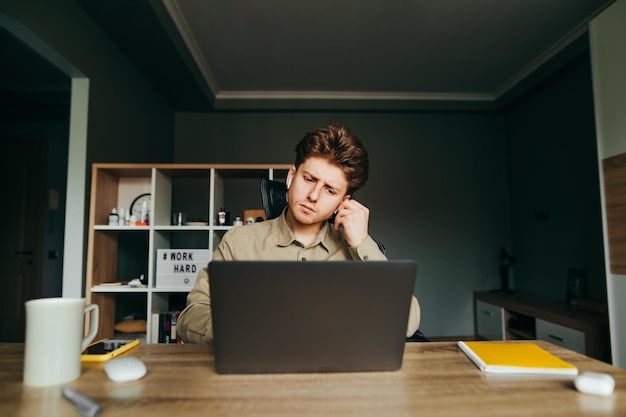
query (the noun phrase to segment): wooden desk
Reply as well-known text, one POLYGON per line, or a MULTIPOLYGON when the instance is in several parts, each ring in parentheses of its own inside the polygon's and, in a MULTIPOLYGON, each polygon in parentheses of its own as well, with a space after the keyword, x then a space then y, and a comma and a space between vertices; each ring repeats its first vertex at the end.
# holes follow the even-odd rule
MULTIPOLYGON (((127 354, 141 357, 147 363, 148 373, 143 379, 128 383, 116 384, 107 379, 101 365, 84 366, 81 377, 69 384, 103 405, 102 417, 129 416, 171 417, 202 416, 395 416, 534 416, 626 415, 626 371, 562 348, 539 341, 540 346, 577 366, 580 371, 610 372, 616 380, 616 392, 608 398, 587 395, 576 392, 570 377, 487 376, 477 369, 453 342, 429 343, 407 343, 402 370, 394 372, 372 373, 247 375, 219 375, 215 373, 211 347, 204 345, 142 345, 127 354)), ((35 388, 22 386, 23 344, 0 344, 0 416, 26 416, 65 417, 78 416, 69 402, 61 398, 59 387, 35 388)))

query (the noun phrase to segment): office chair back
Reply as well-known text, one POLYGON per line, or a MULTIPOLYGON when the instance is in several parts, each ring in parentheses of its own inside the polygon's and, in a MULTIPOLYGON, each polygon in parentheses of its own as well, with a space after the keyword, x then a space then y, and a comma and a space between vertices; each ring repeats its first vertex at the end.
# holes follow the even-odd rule
POLYGON ((265 178, 261 178, 260 188, 262 199, 263 207, 266 215, 266 219, 269 220, 280 216, 283 210, 287 205, 287 199, 286 195, 287 191, 287 187, 284 183, 271 180, 265 178))

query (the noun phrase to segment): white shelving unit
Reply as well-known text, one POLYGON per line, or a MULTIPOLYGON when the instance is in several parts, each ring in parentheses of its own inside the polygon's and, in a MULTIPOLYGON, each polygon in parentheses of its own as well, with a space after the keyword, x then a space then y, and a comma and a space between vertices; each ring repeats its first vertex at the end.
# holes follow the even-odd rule
POLYGON ((100 322, 98 338, 113 337, 115 323, 128 313, 138 313, 147 319, 146 341, 151 341, 152 313, 181 309, 188 290, 184 288, 156 288, 156 254, 158 249, 209 249, 214 250, 224 233, 233 226, 218 225, 216 217, 219 209, 224 206, 231 214, 231 219, 249 209, 263 209, 259 185, 261 178, 284 180, 290 165, 158 164, 114 164, 98 163, 92 167, 86 286, 86 299, 100 306, 100 322), (146 226, 108 226, 108 217, 113 207, 128 210, 135 196, 150 192, 150 224, 146 226), (172 212, 186 212, 188 221, 205 221, 207 225, 171 226, 172 212), (137 278, 142 274, 147 277, 147 284, 139 289, 117 284, 137 278))

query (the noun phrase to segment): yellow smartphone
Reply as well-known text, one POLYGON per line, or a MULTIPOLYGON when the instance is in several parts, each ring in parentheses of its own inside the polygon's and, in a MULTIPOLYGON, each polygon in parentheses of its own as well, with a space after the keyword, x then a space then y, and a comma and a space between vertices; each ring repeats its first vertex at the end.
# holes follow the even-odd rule
POLYGON ((80 358, 82 362, 101 362, 109 360, 139 345, 139 339, 130 340, 122 339, 103 339, 89 345, 80 358))

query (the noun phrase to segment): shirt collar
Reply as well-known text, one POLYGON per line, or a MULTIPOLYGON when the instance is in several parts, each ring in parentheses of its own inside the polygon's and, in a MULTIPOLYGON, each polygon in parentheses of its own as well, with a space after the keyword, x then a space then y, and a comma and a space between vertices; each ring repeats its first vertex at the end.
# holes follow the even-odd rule
MULTIPOLYGON (((285 247, 295 243, 300 244, 293 234, 286 221, 286 213, 289 208, 285 208, 277 220, 278 222, 278 246, 285 247)), ((317 235, 315 241, 309 247, 313 247, 319 244, 328 252, 330 252, 329 247, 331 241, 329 233, 330 225, 326 220, 317 235)))

